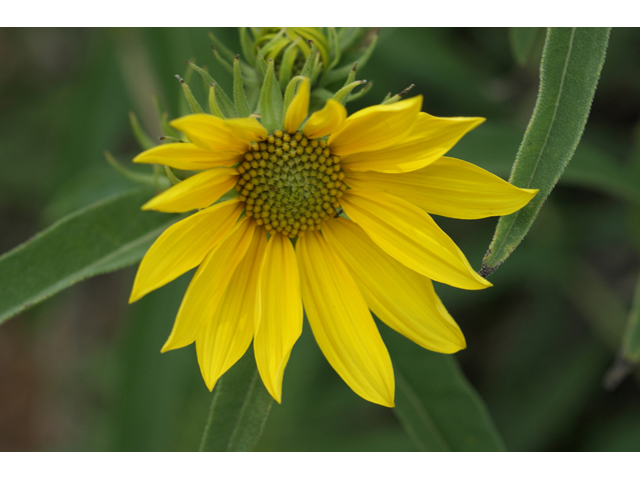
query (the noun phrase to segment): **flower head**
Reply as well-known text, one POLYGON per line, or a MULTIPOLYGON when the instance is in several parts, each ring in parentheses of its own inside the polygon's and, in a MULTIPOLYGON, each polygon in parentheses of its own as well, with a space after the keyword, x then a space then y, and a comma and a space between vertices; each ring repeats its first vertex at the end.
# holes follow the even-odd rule
POLYGON ((150 200, 143 208, 169 212, 199 211, 168 228, 150 248, 139 267, 130 300, 134 301, 198 266, 183 300, 172 331, 162 352, 195 343, 202 374, 209 389, 246 352, 252 341, 259 372, 268 391, 280 403, 284 369, 303 327, 303 307, 319 347, 333 368, 357 394, 372 402, 388 406, 394 405, 394 377, 390 358, 370 312, 391 327, 426 349, 451 354, 465 347, 464 336, 433 290, 432 280, 465 289, 482 289, 492 285, 476 273, 458 247, 436 224, 428 213, 467 219, 510 214, 524 206, 537 191, 520 189, 467 162, 443 156, 464 134, 484 121, 479 118, 439 118, 421 112, 422 97, 366 108, 348 117, 342 103, 329 99, 322 109, 308 116, 309 80, 300 78, 297 91, 286 111, 281 128, 268 132, 256 118, 225 119, 205 114, 188 115, 170 123, 191 141, 154 147, 137 156, 135 162, 163 164, 176 169, 201 171, 150 200), (228 200, 217 202, 229 190, 238 194, 228 200))

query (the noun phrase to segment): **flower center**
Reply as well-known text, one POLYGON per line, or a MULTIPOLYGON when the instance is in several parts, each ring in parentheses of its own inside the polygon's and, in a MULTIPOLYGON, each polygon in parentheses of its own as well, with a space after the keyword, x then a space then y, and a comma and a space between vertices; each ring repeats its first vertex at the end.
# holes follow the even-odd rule
POLYGON ((338 200, 347 187, 343 182, 344 174, 341 170, 339 157, 332 154, 324 140, 308 139, 300 132, 290 135, 278 129, 264 141, 252 143, 250 148, 237 168, 241 175, 235 187, 240 194, 239 199, 244 202, 246 215, 255 218, 258 225, 263 225, 272 234, 279 232, 292 238, 309 230, 319 229, 323 220, 334 216, 340 205, 338 200))

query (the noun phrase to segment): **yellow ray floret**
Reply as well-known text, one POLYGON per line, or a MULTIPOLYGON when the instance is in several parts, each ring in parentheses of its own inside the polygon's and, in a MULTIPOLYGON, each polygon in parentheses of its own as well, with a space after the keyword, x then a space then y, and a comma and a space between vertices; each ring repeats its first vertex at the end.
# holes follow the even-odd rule
POLYGON ((162 348, 162 352, 186 346, 195 341, 200 331, 213 317, 234 272, 250 245, 255 231, 255 223, 246 217, 239 222, 231 233, 215 248, 206 257, 196 272, 183 299, 171 333, 168 340, 162 348))
POLYGON ((185 143, 177 142, 158 146, 145 151, 134 158, 133 163, 159 164, 182 170, 202 170, 225 166, 230 167, 241 158, 236 150, 230 150, 212 151, 190 143, 185 143))
POLYGON ((346 156, 343 161, 346 170, 359 171, 374 171, 390 173, 398 173, 407 172, 423 168, 442 157, 451 148, 469 131, 484 122, 483 118, 464 117, 442 118, 436 117, 420 112, 411 132, 405 139, 385 148, 368 152, 359 152, 346 156))
POLYGON ((481 289, 491 286, 490 282, 479 276, 470 265, 464 255, 451 239, 438 227, 430 216, 415 206, 403 200, 388 194, 361 189, 351 189, 341 198, 341 203, 347 215, 355 222, 360 225, 375 243, 387 253, 407 267, 434 280, 459 288, 473 290, 481 289))
POLYGON ((207 207, 213 204, 225 193, 234 187, 239 175, 235 168, 216 168, 195 175, 175 185, 152 199, 143 206, 142 210, 155 210, 165 212, 175 212, 180 213, 207 207))
POLYGON ((388 174, 376 172, 350 172, 348 176, 349 185, 355 188, 365 188, 385 192, 403 199, 433 214, 460 219, 476 219, 510 214, 522 208, 534 197, 538 190, 518 188, 485 170, 470 163, 447 157, 442 157, 423 169, 401 174, 388 174))
POLYGON ((445 353, 455 353, 466 346, 464 337, 460 329, 439 300, 429 279, 404 266, 380 249, 359 226, 348 220, 341 218, 334 222, 327 222, 322 231, 327 243, 347 267, 370 309, 384 322, 392 328, 421 346, 430 350, 445 353))
POLYGON ((259 291, 260 319, 255 331, 254 348, 257 366, 264 384, 276 401, 281 402, 283 374, 293 346, 302 332, 302 301, 300 291, 300 280, 295 253, 290 240, 282 235, 274 235, 269 240, 262 265, 259 291))
POLYGON ((260 314, 257 299, 259 272, 259 267, 262 263, 267 241, 267 236, 264 229, 256 229, 251 243, 244 257, 238 265, 230 280, 226 290, 212 318, 200 331, 199 335, 196 339, 196 350, 202 375, 209 390, 213 390, 218 379, 243 356, 249 346, 254 335, 254 326, 260 314))
POLYGON ((230 232, 242 211, 242 205, 236 198, 213 206, 172 225, 158 238, 146 253, 138 269, 130 298, 130 303, 134 302, 141 298, 148 293, 168 283, 189 270, 199 265, 207 254, 230 232))
POLYGON ((298 90, 287 110, 284 121, 284 128, 287 133, 295 133, 308 114, 310 90, 308 77, 307 79, 306 77, 298 82, 298 90))
POLYGON ((347 112, 343 105, 333 99, 329 99, 321 110, 313 113, 309 118, 304 127, 303 132, 306 137, 312 139, 323 137, 331 134, 340 129, 346 118, 347 112))
POLYGON ((312 232, 298 239, 296 251, 300 265, 302 292, 306 313, 315 338, 325 357, 340 376, 357 394, 372 402, 389 407, 394 407, 394 377, 390 357, 365 302, 356 285, 343 264, 331 250, 319 233, 312 232))
POLYGON ((238 153, 244 152, 252 141, 264 140, 268 133, 257 120, 253 118, 234 119, 228 120, 205 114, 193 114, 172 121, 169 125, 186 134, 190 141, 200 147, 214 151, 232 150, 238 153))
POLYGON ((337 132, 333 133, 329 139, 328 144, 333 154, 341 156, 345 156, 360 152, 368 152, 392 146, 407 137, 413 128, 422 105, 422 95, 413 98, 388 105, 380 105, 366 108, 348 117, 337 132))

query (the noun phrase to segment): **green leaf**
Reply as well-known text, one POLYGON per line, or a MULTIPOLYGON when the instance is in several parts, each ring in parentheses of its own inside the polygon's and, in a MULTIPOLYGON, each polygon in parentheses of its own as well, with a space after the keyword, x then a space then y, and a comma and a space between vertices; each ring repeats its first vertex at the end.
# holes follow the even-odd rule
POLYGON ((263 77, 267 74, 268 67, 267 63, 262 56, 258 56, 257 59, 257 63, 259 67, 261 73, 263 77))
POLYGON ((357 70, 357 62, 355 62, 348 75, 345 82, 344 86, 346 86, 355 81, 357 70))
POLYGON ((218 51, 214 46, 215 45, 211 45, 211 49, 213 54, 218 62, 226 70, 230 73, 233 74, 233 68, 231 64, 222 57, 218 51))
POLYGON ((162 129, 165 135, 170 137, 178 135, 178 132, 169 125, 169 121, 168 112, 165 110, 157 96, 153 96, 153 100, 158 116, 160 119, 162 129))
POLYGON ((188 61, 187 64, 203 78, 208 85, 216 84, 218 86, 218 90, 216 93, 216 99, 220 109, 226 118, 234 118, 238 116, 235 107, 220 85, 212 78, 210 74, 192 62, 188 61))
POLYGON ((225 56, 228 61, 232 62, 236 56, 230 49, 211 32, 208 32, 208 34, 215 47, 225 56))
POLYGON ((524 66, 531 56, 535 42, 540 27, 509 27, 509 37, 511 49, 514 57, 520 66, 524 66))
POLYGON ((363 32, 365 29, 357 27, 342 27, 338 33, 339 47, 343 50, 347 49, 353 46, 356 41, 361 37, 363 32))
POLYGON ((245 27, 240 27, 239 30, 240 41, 244 56, 251 65, 255 64, 256 60, 256 56, 254 50, 254 46, 253 41, 250 36, 248 29, 245 27))
MULTIPOLYGON (((286 32, 287 31, 283 28, 267 42, 264 46, 260 48, 258 54, 263 57, 270 56, 275 59, 281 48, 274 54, 271 50, 277 45, 281 43, 286 32)), ((288 41, 285 41, 284 45, 288 44, 288 41)))
POLYGON ((323 69, 323 64, 321 60, 321 56, 319 52, 315 58, 315 59, 310 76, 310 78, 311 84, 315 84, 318 77, 323 69))
POLYGON ((387 96, 381 103, 381 105, 386 105, 395 103, 401 100, 403 96, 407 94, 407 93, 416 85, 412 84, 410 86, 406 88, 401 92, 395 95, 391 96, 390 93, 387 96))
POLYGON ((140 124, 135 114, 130 110, 129 115, 131 127, 137 142, 142 149, 145 150, 155 147, 156 143, 151 140, 140 124))
POLYGON ((276 79, 274 71, 274 63, 273 59, 269 59, 268 64, 268 69, 266 73, 259 102, 261 117, 262 115, 262 122, 267 131, 272 132, 282 128, 284 120, 283 109, 283 98, 279 83, 276 79))
POLYGON ((373 81, 369 81, 371 82, 366 83, 363 88, 358 91, 358 92, 350 94, 346 99, 346 103, 357 100, 361 98, 370 91, 373 85, 373 81))
POLYGON ((636 364, 640 362, 640 279, 637 284, 632 308, 630 312, 625 333, 623 337, 623 355, 626 361, 636 364))
POLYGON ((310 39, 314 44, 320 53, 321 59, 325 67, 329 64, 330 55, 327 35, 321 32, 318 28, 300 27, 289 27, 288 30, 293 31, 295 35, 299 35, 306 39, 310 39))
POLYGON ((238 117, 235 107, 227 95, 222 87, 218 84, 214 82, 215 86, 215 98, 220 110, 226 118, 234 118, 238 117))
POLYGON ((339 102, 345 106, 347 98, 353 89, 368 82, 365 80, 359 80, 351 83, 338 90, 333 97, 333 99, 339 102))
POLYGON ((577 312, 589 327, 595 336, 601 340, 609 349, 613 353, 619 348, 621 339, 623 335, 627 313, 627 307, 607 279, 603 277, 598 271, 585 262, 579 262, 574 264, 568 264, 566 270, 571 274, 562 280, 554 278, 555 288, 564 290, 577 312))
POLYGON ((285 50, 282 57, 279 75, 280 84, 283 91, 289 83, 293 73, 293 68, 298 51, 298 45, 301 41, 301 37, 297 37, 285 50))
MULTIPOLYGON (((632 372, 640 361, 639 355, 640 351, 640 281, 638 282, 631 312, 627 315, 627 308, 625 304, 606 279, 595 269, 584 262, 572 268, 572 277, 558 283, 558 287, 565 290, 577 310, 599 340, 605 344, 612 353, 618 350, 618 355, 613 364, 605 374, 602 384, 607 390, 613 390, 632 372)), ((635 378, 640 380, 640 372, 635 371, 635 378)))
POLYGON ((549 28, 541 65, 540 88, 537 102, 513 167, 510 183, 522 188, 536 188, 541 190, 525 207, 513 214, 500 218, 492 241, 483 262, 481 274, 488 276, 507 258, 528 232, 542 205, 557 182, 576 149, 583 132, 605 57, 610 28, 549 28))
POLYGON ((140 173, 135 171, 121 164, 106 150, 104 154, 107 161, 112 167, 124 177, 133 182, 152 187, 165 189, 169 187, 170 185, 166 178, 160 177, 157 173, 154 165, 154 174, 140 173))
POLYGON ((245 94, 242 75, 240 65, 239 56, 236 56, 233 63, 234 74, 233 72, 234 77, 233 92, 236 111, 240 117, 249 117, 251 111, 245 94))
POLYGON ((173 172, 169 166, 165 165, 164 167, 165 173, 171 183, 171 184, 175 185, 181 182, 182 180, 176 177, 176 176, 173 172))
MULTIPOLYGON (((353 64, 348 64, 330 72, 323 76, 320 82, 320 86, 325 86, 348 76, 353 68, 353 64)), ((362 54, 357 60, 357 64, 359 68, 363 68, 375 49, 379 37, 376 34, 362 54)))
POLYGON ((632 307, 629 313, 624 333, 622 337, 622 345, 615 362, 606 374, 603 383, 606 388, 610 390, 614 389, 633 371, 640 362, 640 279, 637 284, 632 307))
POLYGON ((116 270, 132 264, 140 260, 153 241, 177 219, 175 215, 141 211, 139 207, 153 195, 153 189, 141 188, 115 195, 65 217, 20 246, 0 257, 0 323, 75 283, 96 275, 116 270))
POLYGON ((179 80, 189 107, 192 113, 196 114, 203 113, 203 109, 195 98, 190 88, 184 80, 178 75, 175 76, 179 80))
POLYGON ((199 74, 206 83, 210 85, 210 84, 215 83, 215 81, 208 72, 203 69, 194 63, 190 61, 186 61, 187 64, 195 71, 199 74))
POLYGON ((331 62, 327 65, 326 70, 329 71, 333 69, 339 62, 342 54, 338 37, 335 27, 329 27, 328 31, 329 49, 329 57, 331 58, 331 62))
POLYGON ((305 76, 311 79, 311 73, 315 62, 318 55, 318 47, 316 43, 310 40, 307 41, 311 44, 310 52, 306 59, 302 69, 300 75, 305 76))
POLYGON ((273 404, 273 399, 263 385, 255 363, 252 348, 228 371, 222 377, 215 388, 209 416, 203 435, 199 451, 249 451, 253 449, 261 435, 267 418, 273 404))
POLYGON ((482 401, 463 375, 454 356, 432 352, 424 349, 388 329, 381 330, 393 362, 396 379, 396 405, 394 412, 417 448, 422 451, 503 451, 504 446, 482 401))
POLYGON ((210 85, 209 89, 209 93, 208 100, 211 114, 220 118, 226 118, 222 112, 218 104, 216 94, 216 86, 220 91, 220 87, 214 83, 210 85))
MULTIPOLYGON (((174 75, 179 81, 183 90, 184 95, 180 99, 178 107, 179 116, 185 116, 193 113, 193 109, 192 105, 189 101, 189 94, 191 94, 189 87, 188 86, 185 90, 184 85, 189 83, 193 75, 194 70, 191 68, 187 68, 184 74, 184 77, 182 78, 178 75, 174 75)), ((186 64, 189 64, 188 60, 186 64)))

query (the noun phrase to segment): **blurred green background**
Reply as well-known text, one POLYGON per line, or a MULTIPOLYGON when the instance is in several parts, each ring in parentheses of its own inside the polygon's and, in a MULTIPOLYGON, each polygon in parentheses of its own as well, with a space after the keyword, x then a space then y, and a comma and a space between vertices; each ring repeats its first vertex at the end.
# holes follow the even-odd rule
MULTIPOLYGON (((640 29, 613 29, 608 54, 585 133, 573 159, 530 232, 515 254, 490 278, 495 287, 477 293, 436 285, 444 303, 465 332, 468 348, 456 355, 468 379, 483 397, 508 450, 640 450, 640 375, 636 372, 611 393, 602 388, 602 377, 615 358, 639 273, 640 223, 640 63, 634 61, 640 48, 640 29)), ((0 450, 195 450, 198 446, 211 397, 200 376, 193 346, 161 355, 158 351, 167 337, 189 278, 181 278, 130 307, 126 303, 136 269, 131 268, 82 282, 0 326, 0 450)), ((177 114, 181 90, 174 74, 184 75, 188 58, 208 67, 225 88, 232 80, 211 55, 206 29, 0 29, 0 254, 10 250, 64 215, 132 185, 105 163, 103 151, 109 149, 121 162, 129 162, 139 151, 129 127, 128 111, 134 110, 149 133, 160 136, 152 96, 156 95, 174 118, 177 114)), ((369 95, 349 106, 349 111, 380 102, 387 92, 397 93, 414 82, 413 94, 424 94, 424 110, 437 116, 483 116, 487 122, 469 134, 449 153, 507 178, 535 102, 544 30, 538 30, 531 56, 519 64, 511 51, 508 29, 467 28, 461 29, 382 29, 378 48, 358 76, 375 82, 369 95)), ((410 451, 415 449, 391 410, 368 403, 353 393, 327 364, 306 325, 284 375, 283 404, 274 406, 257 449, 271 451, 410 451)), ((479 268, 497 221, 435 219, 460 246, 474 267, 479 268)), ((213 29, 218 37, 240 52, 235 29, 213 29)), ((193 81, 194 93, 207 104, 199 82, 193 81)))

